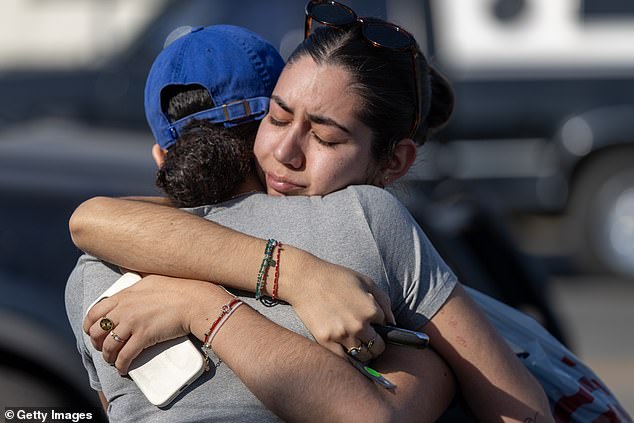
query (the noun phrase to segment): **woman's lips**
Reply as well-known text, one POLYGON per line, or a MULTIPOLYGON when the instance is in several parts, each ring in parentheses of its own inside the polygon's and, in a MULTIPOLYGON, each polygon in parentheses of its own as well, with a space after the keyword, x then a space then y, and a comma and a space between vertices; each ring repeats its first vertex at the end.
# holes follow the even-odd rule
POLYGON ((280 193, 287 193, 295 191, 300 190, 304 187, 289 180, 285 178, 273 175, 266 173, 266 183, 267 187, 276 191, 280 193))

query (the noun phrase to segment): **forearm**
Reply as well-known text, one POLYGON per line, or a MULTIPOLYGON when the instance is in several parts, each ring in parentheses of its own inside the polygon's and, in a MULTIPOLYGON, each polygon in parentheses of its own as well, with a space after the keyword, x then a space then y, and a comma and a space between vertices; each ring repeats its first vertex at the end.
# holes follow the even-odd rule
POLYGON ((173 207, 177 207, 168 197, 154 196, 128 196, 124 197, 120 199, 143 202, 146 203, 163 205, 173 207))
POLYGON ((365 413, 376 416, 376 422, 390 421, 389 407, 369 381, 348 363, 309 340, 277 326, 249 308, 241 307, 222 329, 214 343, 215 352, 236 374, 249 389, 273 412, 286 421, 348 422, 365 413))
MULTIPOLYGON (((178 209, 158 204, 150 204, 137 198, 131 199, 118 199, 103 197, 97 197, 84 202, 73 214, 69 223, 72 239, 76 246, 88 253, 124 268, 144 273, 153 273, 185 278, 217 282, 229 287, 254 292, 259 267, 262 261, 266 241, 246 235, 178 209)), ((290 300, 291 276, 302 274, 312 265, 317 264, 317 259, 310 254, 295 248, 284 246, 284 271, 280 278, 280 299, 290 300)))
POLYGON ((246 281, 248 274, 254 285, 265 242, 229 229, 175 208, 133 200, 96 197, 85 202, 73 213, 69 224, 73 242, 81 249, 104 260, 135 271, 226 283, 234 286, 246 281))
MULTIPOLYGON (((373 421, 423 422, 434 421, 442 413, 452 398, 455 389, 452 376, 445 363, 434 352, 394 347, 390 348, 373 365, 398 387, 389 391, 368 380, 343 358, 339 357, 310 340, 276 325, 246 305, 242 305, 221 325, 210 345, 217 354, 267 407, 289 421, 354 421, 370 412, 373 421)), ((223 307, 235 298, 226 291, 216 285, 194 280, 174 280, 170 277, 151 275, 120 292, 99 302, 89 311, 83 324, 83 330, 90 335, 92 344, 102 352, 104 360, 115 365, 120 372, 126 373, 132 360, 146 347, 190 332, 204 342, 206 333, 216 321, 223 307), (114 321, 122 322, 116 328, 128 341, 124 344, 114 342, 100 326, 100 319, 106 315, 114 321)), ((282 315, 292 311, 279 309, 282 315)))
POLYGON ((435 346, 454 371, 464 398, 479 421, 545 422, 553 421, 548 402, 542 388, 512 352, 501 337, 459 285, 446 304, 425 328, 435 346))
MULTIPOLYGON (((435 362, 431 352, 409 351, 391 351, 376 364, 397 387, 395 391, 389 391, 370 381, 346 361, 313 342, 273 323, 249 307, 241 306, 226 322, 213 340, 212 347, 218 356, 268 408, 286 421, 345 422, 356 421, 362 416, 372 416, 371 421, 376 422, 389 421, 434 421, 445 408, 453 394, 453 381, 443 362, 435 362), (415 354, 410 357, 401 354, 415 354)), ((195 319, 198 323, 192 326, 192 333, 201 339, 210 321, 203 319, 195 319)))

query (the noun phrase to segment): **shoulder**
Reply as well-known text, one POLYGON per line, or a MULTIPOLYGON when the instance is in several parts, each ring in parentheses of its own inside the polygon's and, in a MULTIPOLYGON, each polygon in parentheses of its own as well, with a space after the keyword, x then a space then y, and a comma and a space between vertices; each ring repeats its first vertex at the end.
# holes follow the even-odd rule
POLYGON ((356 197, 358 201, 364 205, 376 208, 380 208, 400 210, 406 210, 405 206, 391 193, 385 189, 369 185, 353 185, 342 191, 349 192, 349 195, 356 197))
POLYGON ((353 198, 356 203, 361 207, 367 220, 381 222, 382 225, 392 226, 402 224, 412 225, 414 220, 409 212, 402 202, 387 190, 375 186, 365 185, 357 185, 351 186, 341 192, 345 192, 349 199, 353 198))

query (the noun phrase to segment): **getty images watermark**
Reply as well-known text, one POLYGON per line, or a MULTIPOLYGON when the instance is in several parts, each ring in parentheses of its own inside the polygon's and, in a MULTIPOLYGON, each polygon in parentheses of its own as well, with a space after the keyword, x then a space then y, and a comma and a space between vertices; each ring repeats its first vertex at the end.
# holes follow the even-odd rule
POLYGON ((91 421, 100 417, 98 416, 99 410, 86 407, 82 410, 66 408, 42 407, 7 407, 3 410, 6 423, 57 422, 71 422, 76 423, 84 421, 91 421))

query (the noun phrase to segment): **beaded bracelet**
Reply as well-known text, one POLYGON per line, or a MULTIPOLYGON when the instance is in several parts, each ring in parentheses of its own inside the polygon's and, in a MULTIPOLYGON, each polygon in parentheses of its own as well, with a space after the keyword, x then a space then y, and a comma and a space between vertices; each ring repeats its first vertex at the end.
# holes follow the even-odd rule
MULTIPOLYGON (((205 366, 208 371, 208 364, 210 360, 210 355, 214 353, 211 349, 211 343, 222 326, 235 310, 244 303, 239 299, 234 297, 229 303, 225 304, 221 307, 221 313, 215 320, 205 334, 202 347, 201 348, 205 361, 205 366)), ((220 364, 219 360, 216 367, 220 364)))
POLYGON ((274 248, 278 245, 278 241, 272 239, 268 239, 265 247, 264 256, 257 277, 255 297, 256 300, 260 300, 263 295, 265 289, 266 283, 268 276, 268 269, 272 266, 276 266, 276 262, 272 258, 274 248))
POLYGON ((282 249, 283 243, 278 241, 277 244, 277 254, 275 262, 275 270, 272 293, 270 297, 266 296, 260 296, 260 302, 264 305, 268 307, 272 307, 279 304, 278 295, 279 270, 280 264, 280 257, 282 249))

